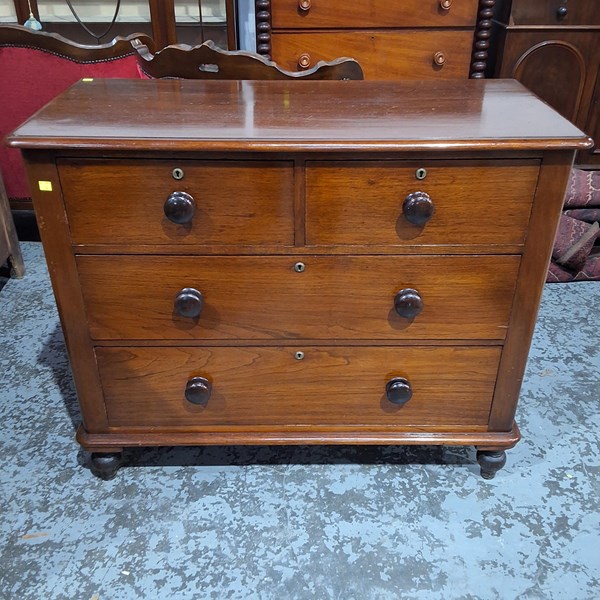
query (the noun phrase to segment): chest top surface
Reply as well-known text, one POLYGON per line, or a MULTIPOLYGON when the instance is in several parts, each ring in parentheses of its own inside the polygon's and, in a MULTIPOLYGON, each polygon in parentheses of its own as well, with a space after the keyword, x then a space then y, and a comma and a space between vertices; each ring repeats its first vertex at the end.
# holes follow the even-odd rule
POLYGON ((336 81, 285 82, 271 81, 107 80, 80 81, 53 101, 7 138, 13 147, 57 149, 73 148, 128 149, 158 151, 197 150, 231 151, 442 150, 473 150, 495 148, 501 150, 539 150, 588 148, 592 142, 587 136, 518 83, 512 80, 418 81, 414 82, 336 81))

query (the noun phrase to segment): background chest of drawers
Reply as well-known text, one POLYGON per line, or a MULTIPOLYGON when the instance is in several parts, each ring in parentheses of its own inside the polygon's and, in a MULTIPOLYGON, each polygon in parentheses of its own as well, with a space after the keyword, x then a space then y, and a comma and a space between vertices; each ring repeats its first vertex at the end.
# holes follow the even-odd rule
POLYGON ((360 63, 367 79, 443 79, 475 77, 482 76, 486 66, 488 44, 494 0, 440 0, 405 0, 398 2, 375 0, 368 2, 344 2, 340 0, 256 0, 255 6, 258 52, 271 57, 280 65, 291 70, 305 69, 313 66, 320 60, 331 60, 340 56, 350 56, 360 63))
MULTIPOLYGON (((497 0, 491 47, 490 76, 505 78, 514 77, 596 140, 600 140, 600 5, 597 0, 497 0)), ((597 168, 600 164, 600 149, 597 144, 591 151, 579 153, 577 163, 597 168)))
POLYGON ((23 149, 84 419, 77 439, 93 453, 94 470, 105 478, 114 475, 123 446, 188 444, 387 443, 477 445, 484 476, 491 477, 520 436, 513 419, 550 250, 574 151, 589 144, 584 135, 514 82, 468 81, 451 83, 158 81, 99 80, 74 86, 13 134, 9 143, 23 149), (509 132, 486 114, 513 114, 509 132))

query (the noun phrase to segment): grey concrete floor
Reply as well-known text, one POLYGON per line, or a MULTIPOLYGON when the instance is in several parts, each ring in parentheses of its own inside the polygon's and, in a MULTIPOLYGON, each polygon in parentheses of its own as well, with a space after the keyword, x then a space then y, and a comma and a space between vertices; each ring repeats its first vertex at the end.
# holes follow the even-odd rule
POLYGON ((509 454, 508 466, 491 482, 479 478, 473 448, 314 447, 254 448, 231 447, 139 449, 126 452, 127 464, 112 482, 103 482, 90 475, 86 454, 79 450, 73 436, 79 417, 62 336, 40 244, 23 244, 28 273, 23 280, 9 280, 0 293, 0 458, 0 599, 43 599, 335 599, 346 600, 409 599, 600 599, 600 346, 599 341, 600 283, 581 283, 546 287, 518 413, 523 439, 509 454))

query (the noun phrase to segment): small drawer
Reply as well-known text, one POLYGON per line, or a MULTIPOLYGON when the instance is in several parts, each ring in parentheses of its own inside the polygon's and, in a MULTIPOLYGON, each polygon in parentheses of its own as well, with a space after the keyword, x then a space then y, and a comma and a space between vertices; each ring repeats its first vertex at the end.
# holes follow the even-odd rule
POLYGON ((386 32, 378 31, 319 32, 313 33, 274 33, 272 37, 272 56, 274 61, 289 70, 300 70, 312 67, 320 60, 330 61, 341 56, 352 57, 360 63, 366 79, 392 80, 439 79, 467 78, 469 74, 473 37, 472 31, 434 31, 407 30, 386 32))
POLYGON ((97 347, 96 354, 110 427, 189 429, 207 427, 277 426, 297 429, 318 426, 350 426, 417 427, 421 425, 444 427, 487 424, 501 350, 497 347, 293 347, 148 347, 97 347))
POLYGON ((306 241, 308 245, 360 244, 365 245, 462 245, 467 253, 469 244, 495 245, 500 244, 523 245, 539 171, 539 161, 506 161, 492 161, 352 162, 310 162, 307 166, 306 241))
POLYGON ((600 25, 600 7, 597 0, 512 0, 511 25, 521 26, 526 25, 573 26, 589 26, 600 25))
POLYGON ((520 260, 519 256, 285 256, 78 256, 77 263, 91 336, 99 340, 123 339, 204 340, 314 339, 319 340, 481 339, 502 340, 505 336, 520 260))
POLYGON ((66 211, 73 244, 175 244, 232 245, 293 244, 293 166, 291 162, 130 160, 59 161, 59 170, 66 211))
POLYGON ((349 2, 345 0, 271 0, 272 23, 273 29, 364 28, 441 27, 473 27, 477 16, 478 0, 404 0, 400 2, 391 2, 387 0, 371 0, 367 2, 349 2))

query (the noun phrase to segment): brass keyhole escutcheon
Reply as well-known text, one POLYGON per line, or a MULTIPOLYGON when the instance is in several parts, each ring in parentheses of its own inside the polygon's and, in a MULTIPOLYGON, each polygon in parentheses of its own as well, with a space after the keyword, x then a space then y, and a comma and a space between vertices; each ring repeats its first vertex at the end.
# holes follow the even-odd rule
POLYGON ((172 172, 172 175, 175 180, 179 180, 183 179, 185 174, 184 173, 183 169, 179 168, 174 168, 172 172))
POLYGON ((297 262, 294 266, 294 270, 299 273, 300 273, 304 272, 306 268, 305 264, 301 262, 297 262))
POLYGON ((415 175, 417 180, 422 180, 426 178, 427 176, 427 170, 423 168, 420 168, 416 170, 415 175))
POLYGON ((294 357, 295 355, 296 360, 302 360, 306 357, 305 356, 304 352, 300 351, 296 351, 294 357))

